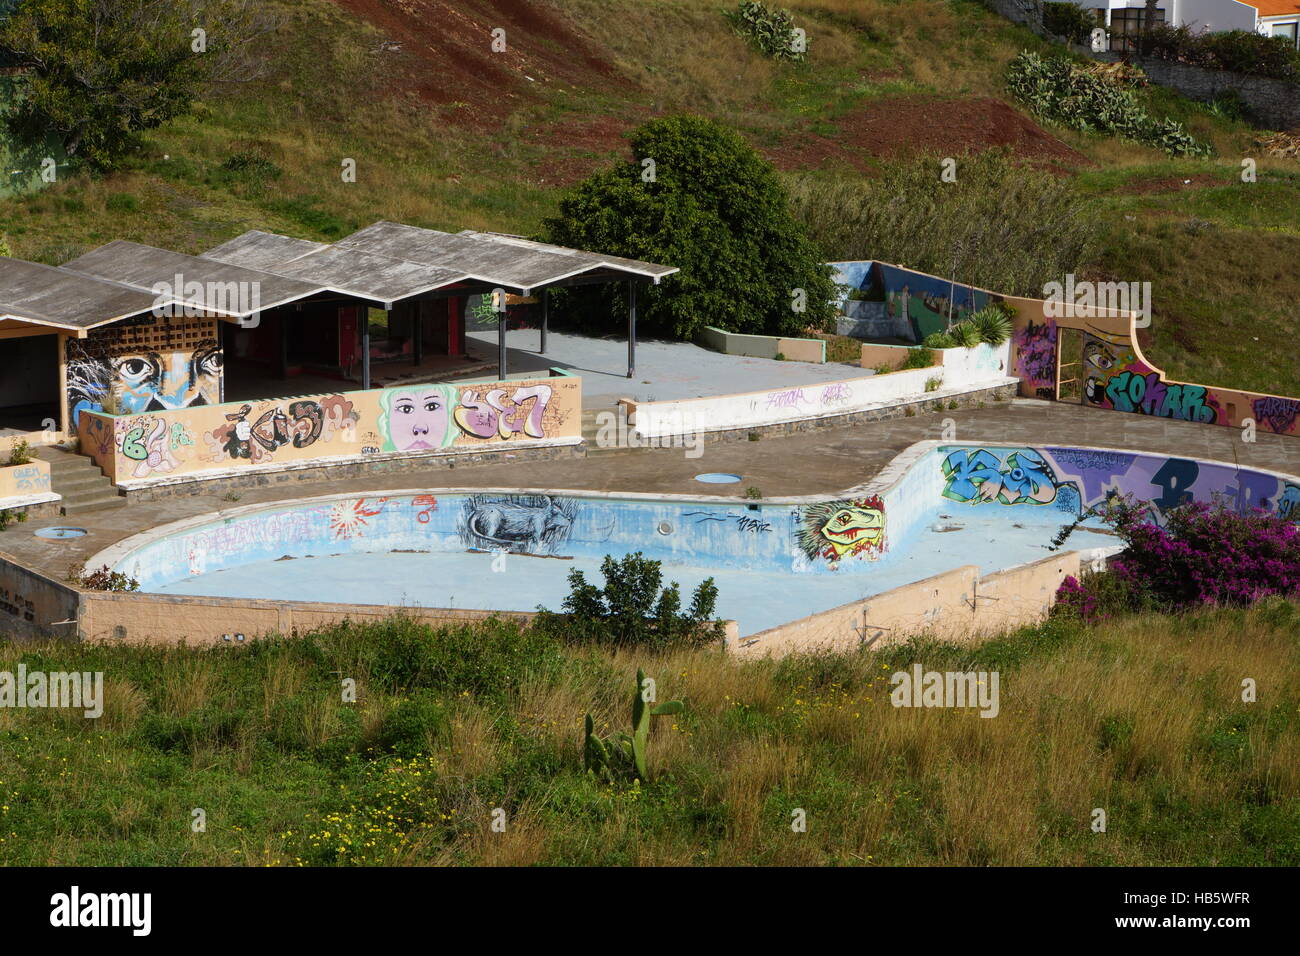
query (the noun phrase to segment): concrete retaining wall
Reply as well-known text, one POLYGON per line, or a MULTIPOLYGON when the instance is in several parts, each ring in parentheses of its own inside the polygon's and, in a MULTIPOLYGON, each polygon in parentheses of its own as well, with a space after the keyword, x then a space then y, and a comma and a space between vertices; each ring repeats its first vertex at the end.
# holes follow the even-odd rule
POLYGON ((699 344, 725 354, 773 359, 780 355, 786 360, 825 364, 825 340, 734 333, 707 326, 698 335, 699 344))
POLYGON ((1040 621, 1052 606, 1056 592, 1065 577, 1080 574, 1080 552, 1070 552, 995 574, 981 575, 977 566, 965 566, 855 602, 816 614, 728 643, 728 649, 740 657, 783 656, 792 652, 849 651, 865 646, 882 647, 924 634, 947 640, 966 641, 1040 621))

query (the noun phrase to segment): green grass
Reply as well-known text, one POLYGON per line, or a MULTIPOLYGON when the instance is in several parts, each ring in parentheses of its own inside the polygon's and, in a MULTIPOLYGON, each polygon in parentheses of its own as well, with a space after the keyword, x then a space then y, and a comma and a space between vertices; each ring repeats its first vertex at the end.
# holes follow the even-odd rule
POLYGON ((713 649, 652 655, 576 650, 501 622, 437 631, 399 618, 369 626, 343 626, 231 648, 145 648, 62 644, 1 650, 3 669, 104 671, 107 709, 97 722, 61 711, 0 709, 0 864, 159 865, 429 864, 732 865, 1300 865, 1300 606, 1271 600, 1254 609, 1115 619, 1098 628, 1052 621, 969 646, 922 640, 880 651, 741 663, 713 649), (583 772, 580 743, 583 714, 592 712, 603 731, 625 727, 627 694, 637 665, 656 678, 660 698, 683 697, 685 713, 656 722, 650 742, 650 782, 605 786, 583 772), (936 670, 998 670, 1002 713, 985 720, 972 711, 896 709, 889 704, 889 676, 915 662, 936 670), (1241 675, 1259 679, 1259 703, 1240 702, 1241 675), (1092 833, 1088 822, 1098 805, 1108 811, 1107 833, 1092 833), (357 679, 357 703, 342 701, 342 677, 357 679), (789 828, 796 808, 807 815, 807 833, 789 828), (496 809, 507 814, 504 834, 490 827, 496 809), (206 814, 206 830, 191 828, 195 808, 206 814))

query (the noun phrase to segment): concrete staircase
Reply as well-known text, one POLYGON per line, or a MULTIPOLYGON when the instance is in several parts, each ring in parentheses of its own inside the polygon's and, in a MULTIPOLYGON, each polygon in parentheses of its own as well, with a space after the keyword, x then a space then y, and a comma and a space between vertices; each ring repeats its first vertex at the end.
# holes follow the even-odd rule
POLYGON ((42 447, 37 454, 50 464, 52 491, 62 496, 62 511, 64 515, 73 516, 122 507, 127 503, 125 498, 90 458, 49 447, 42 447))
POLYGON ((617 406, 604 406, 600 407, 583 408, 582 415, 582 433, 586 457, 592 457, 623 453, 625 454, 636 449, 631 449, 614 445, 600 447, 597 443, 597 435, 600 430, 600 425, 597 420, 597 416, 602 412, 612 412, 617 414, 618 410, 617 406))

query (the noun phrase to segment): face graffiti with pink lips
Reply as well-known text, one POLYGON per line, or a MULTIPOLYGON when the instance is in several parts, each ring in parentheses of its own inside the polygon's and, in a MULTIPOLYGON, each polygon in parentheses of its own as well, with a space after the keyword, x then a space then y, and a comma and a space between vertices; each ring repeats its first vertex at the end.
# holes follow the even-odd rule
POLYGON ((436 450, 448 446, 455 439, 455 432, 450 426, 452 410, 456 403, 456 392, 451 386, 425 384, 386 389, 382 399, 383 415, 381 430, 385 437, 385 450, 394 451, 436 450))

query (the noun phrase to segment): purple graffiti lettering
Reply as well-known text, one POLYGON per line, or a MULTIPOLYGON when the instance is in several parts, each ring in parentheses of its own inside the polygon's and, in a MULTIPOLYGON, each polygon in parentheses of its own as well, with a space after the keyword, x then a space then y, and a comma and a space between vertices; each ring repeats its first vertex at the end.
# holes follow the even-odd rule
POLYGON ((1268 397, 1254 400, 1252 404, 1253 413, 1256 420, 1266 424, 1271 431, 1281 434, 1290 433, 1300 412, 1300 400, 1268 397))

